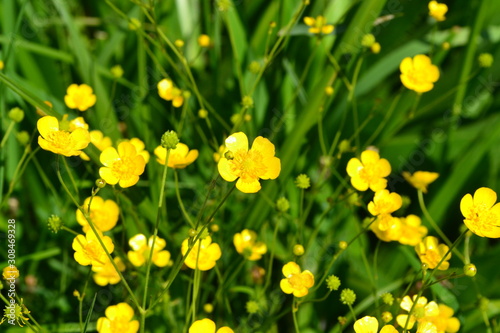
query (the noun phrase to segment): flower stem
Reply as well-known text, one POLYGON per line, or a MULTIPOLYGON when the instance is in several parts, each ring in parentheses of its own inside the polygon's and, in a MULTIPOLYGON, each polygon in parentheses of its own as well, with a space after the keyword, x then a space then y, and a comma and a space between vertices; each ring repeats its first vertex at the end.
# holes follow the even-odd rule
POLYGON ((177 170, 174 170, 175 185, 176 195, 182 212, 190 226, 193 228, 195 227, 194 224, 189 216, 189 215, 186 210, 181 198, 179 188, 178 175, 177 170))
POLYGON ((300 333, 299 324, 298 326, 297 316, 296 314, 298 310, 298 307, 297 302, 295 297, 294 296, 294 300, 292 303, 292 313, 295 330, 296 333, 300 333))

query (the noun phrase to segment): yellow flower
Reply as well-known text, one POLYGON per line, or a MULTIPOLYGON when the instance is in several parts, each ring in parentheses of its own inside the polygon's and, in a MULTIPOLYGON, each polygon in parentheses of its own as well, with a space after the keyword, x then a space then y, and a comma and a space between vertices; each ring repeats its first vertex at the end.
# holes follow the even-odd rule
POLYGON ((88 132, 89 126, 85 121, 83 117, 77 117, 69 122, 69 131, 72 132, 76 129, 79 128, 86 129, 88 132))
POLYGON ((322 16, 320 15, 315 18, 311 17, 304 17, 304 23, 308 26, 310 27, 308 31, 313 34, 329 34, 333 32, 334 31, 334 27, 335 26, 326 24, 326 19, 322 16))
POLYGON ((394 192, 392 193, 385 189, 376 192, 374 196, 373 201, 369 202, 368 207, 369 212, 374 216, 385 214, 390 214, 394 212, 399 209, 402 205, 402 199, 400 195, 394 192))
POLYGON ((145 149, 145 145, 143 141, 137 138, 133 138, 129 140, 126 139, 121 141, 124 142, 128 142, 132 144, 136 149, 137 154, 142 156, 144 159, 146 164, 149 162, 150 158, 150 153, 146 150, 145 149))
POLYGON ((211 320, 206 318, 204 319, 195 321, 190 327, 188 332, 191 333, 234 333, 234 331, 230 328, 226 326, 219 328, 216 332, 216 326, 214 322, 211 320))
POLYGON ((281 169, 280 159, 275 156, 275 147, 269 140, 260 136, 255 139, 250 150, 248 148, 248 137, 242 132, 237 132, 228 137, 225 141, 226 150, 218 163, 218 169, 221 176, 224 180, 231 182, 239 178, 236 184, 236 188, 245 193, 256 193, 262 188, 258 179, 275 179, 279 176, 281 169))
MULTIPOLYGON (((96 284, 100 286, 105 286, 109 284, 117 284, 121 280, 120 276, 111 262, 109 261, 103 266, 98 267, 94 266, 91 268, 94 273, 93 278, 96 284)), ((115 257, 114 261, 120 271, 122 272, 126 269, 125 265, 119 257, 115 257)))
POLYGON ((418 324, 416 333, 437 333, 437 329, 435 325, 432 323, 427 321, 423 321, 418 324))
POLYGON ((410 56, 403 59, 400 66, 401 73, 400 78, 405 87, 418 93, 427 92, 433 89, 435 82, 439 79, 440 75, 438 68, 432 64, 430 58, 425 55, 419 54, 412 58, 410 56))
POLYGON ((108 184, 114 185, 118 183, 123 188, 129 187, 135 185, 138 181, 140 175, 144 172, 145 166, 145 162, 142 156, 137 154, 136 149, 131 143, 123 142, 118 145, 118 150, 113 147, 106 148, 100 155, 100 161, 104 166, 99 169, 100 177, 105 180, 108 184))
POLYGON ((280 286, 283 292, 287 294, 292 294, 296 297, 302 297, 307 295, 309 290, 314 284, 314 276, 309 270, 302 271, 299 265, 294 262, 289 262, 283 266, 282 271, 285 277, 282 281, 281 279, 280 286))
POLYGON ((500 203, 495 203, 497 199, 497 194, 489 188, 481 187, 475 191, 474 196, 467 194, 462 198, 460 205, 460 209, 464 217, 464 223, 472 232, 481 237, 496 238, 500 238, 500 203))
POLYGON ((158 92, 159 96, 163 99, 168 101, 172 101, 172 105, 175 107, 181 107, 184 102, 184 98, 182 94, 182 90, 174 86, 172 80, 168 79, 163 79, 157 84, 158 92))
POLYGON ((347 172, 351 179, 352 186, 359 191, 365 191, 369 188, 375 192, 386 188, 387 184, 387 180, 383 178, 386 177, 391 173, 391 166, 387 160, 380 157, 378 153, 372 150, 366 150, 361 153, 361 161, 357 158, 351 158, 347 165, 347 172))
POLYGON ((197 42, 198 40, 198 44, 202 47, 207 48, 211 46, 211 40, 209 36, 205 34, 203 34, 199 36, 197 42))
POLYGON ((41 136, 38 137, 38 142, 41 148, 52 152, 58 154, 66 156, 77 156, 81 154, 83 149, 87 147, 90 141, 89 131, 81 128, 78 128, 71 132, 59 129, 59 123, 56 117, 46 116, 38 119, 37 126, 38 130, 41 136))
POLYGON ((238 253, 243 254, 247 259, 251 261, 255 261, 261 259, 262 255, 267 252, 267 246, 262 242, 256 242, 257 234, 251 230, 245 229, 240 233, 236 233, 233 238, 234 245, 238 253))
MULTIPOLYGON (((89 213, 91 220, 94 224, 97 229, 103 232, 111 230, 116 224, 118 220, 119 216, 119 207, 114 201, 109 199, 105 201, 102 197, 94 196, 93 199, 90 197, 86 198, 84 202, 82 207, 85 212, 89 213), (90 201, 91 202, 90 211, 88 210, 90 201)), ((83 227, 83 231, 86 232, 91 229, 83 213, 78 209, 76 211, 76 218, 78 223, 83 227)))
MULTIPOLYGON (((138 234, 129 239, 129 244, 133 251, 128 251, 127 256, 130 261, 134 266, 139 267, 145 264, 149 257, 152 246, 153 240, 153 236, 151 236, 146 243, 146 236, 142 234, 138 234)), ((155 265, 159 267, 163 267, 167 266, 170 261, 171 254, 168 250, 163 250, 166 245, 166 241, 163 239, 157 236, 155 241, 153 253, 152 257, 152 261, 155 265)))
POLYGON ((402 173, 402 174, 406 181, 410 184, 417 189, 422 191, 423 193, 427 193, 427 186, 433 182, 439 177, 439 173, 424 171, 417 171, 412 174, 406 171, 402 173))
MULTIPOLYGON (((401 308, 409 312, 413 307, 413 309, 408 322, 407 329, 412 329, 414 325, 417 321, 421 322, 424 317, 433 316, 439 315, 439 310, 438 306, 436 302, 432 301, 428 303, 428 299, 423 296, 419 297, 417 302, 414 307, 413 304, 418 296, 414 294, 413 299, 406 295, 403 299, 400 304, 401 308)), ((408 318, 408 314, 397 315, 396 322, 402 327, 404 327, 408 318)))
POLYGON ((432 269, 436 268, 440 270, 444 270, 448 269, 449 265, 448 261, 451 257, 451 253, 446 254, 450 248, 444 244, 440 244, 437 238, 433 236, 426 236, 419 244, 414 247, 422 263, 427 264, 428 268, 432 269), (443 262, 437 267, 438 264, 445 255, 446 256, 443 262))
POLYGON ((437 333, 455 333, 459 331, 460 327, 460 322, 457 318, 453 317, 454 312, 453 309, 443 304, 439 304, 438 307, 439 311, 439 315, 425 317, 423 320, 430 322, 436 327, 437 333))
POLYGON ((447 13, 448 9, 447 5, 443 3, 439 3, 436 1, 430 1, 428 5, 429 13, 429 15, 438 21, 444 21, 445 19, 445 14, 447 13))
POLYGON ((97 148, 101 151, 105 150, 107 148, 112 146, 112 141, 109 137, 105 137, 103 133, 98 130, 94 130, 90 132, 90 142, 97 148))
MULTIPOLYGON (((221 249, 217 243, 212 243, 212 240, 210 236, 203 239, 199 239, 194 245, 188 255, 184 262, 189 268, 194 269, 198 269, 202 271, 209 270, 215 266, 216 262, 221 256, 221 249)), ((184 256, 187 252, 189 248, 189 237, 182 242, 181 251, 184 256)))
MULTIPOLYGON (((104 250, 93 231, 87 231, 85 236, 81 235, 76 236, 73 241, 72 247, 75 251, 74 256, 75 260, 82 266, 92 265, 95 267, 104 266, 109 260, 104 250)), ((110 254, 114 251, 114 245, 110 237, 106 236, 103 236, 102 232, 98 231, 98 233, 104 245, 110 254)))
MULTIPOLYGON (((189 150, 189 148, 186 144, 178 143, 175 149, 171 149, 167 166, 171 168, 182 169, 193 163, 199 155, 199 151, 195 149, 189 150)), ((153 151, 157 158, 157 162, 164 166, 167 152, 165 148, 160 145, 153 151)))
POLYGON ((12 267, 9 265, 3 269, 3 271, 2 275, 4 280, 8 280, 17 279, 20 275, 19 271, 16 266, 12 267))
MULTIPOLYGON (((366 316, 354 322, 354 331, 357 333, 377 333, 379 325, 378 320, 374 317, 366 316)), ((380 333, 396 333, 398 332, 394 327, 393 325, 386 325, 381 329, 380 333)))
POLYGON ((422 240, 422 238, 426 236, 428 231, 426 227, 421 225, 421 218, 415 215, 411 214, 404 218, 399 218, 401 225, 401 234, 398 240, 401 244, 415 246, 419 244, 422 240))
POLYGON ((76 84, 71 84, 67 89, 67 93, 64 98, 65 103, 68 108, 73 109, 77 109, 80 111, 85 111, 96 103, 96 95, 93 94, 93 89, 89 86, 85 84, 78 85, 76 84))
POLYGON ((110 306, 106 308, 105 313, 105 317, 100 317, 97 322, 97 331, 101 333, 136 333, 139 329, 139 320, 132 320, 134 315, 134 311, 131 306, 126 303, 119 303, 116 305, 110 306))
POLYGON ((402 223, 400 219, 389 214, 382 214, 377 216, 376 220, 370 225, 370 228, 380 240, 387 242, 394 241, 398 241, 401 237, 403 231, 402 228, 402 223))

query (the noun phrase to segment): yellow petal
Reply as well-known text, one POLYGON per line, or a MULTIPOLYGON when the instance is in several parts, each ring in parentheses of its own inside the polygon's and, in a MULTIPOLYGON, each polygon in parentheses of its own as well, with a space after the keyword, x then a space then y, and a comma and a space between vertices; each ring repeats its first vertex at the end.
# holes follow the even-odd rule
POLYGON ((285 277, 289 277, 294 274, 300 274, 301 272, 300 266, 294 262, 289 262, 283 266, 282 270, 283 274, 285 277))
POLYGON ((368 189, 369 185, 368 183, 364 181, 361 177, 355 176, 351 178, 351 183, 354 188, 359 191, 365 191, 368 189))
POLYGON ((220 174, 223 179, 229 182, 232 182, 238 178, 238 175, 234 174, 231 167, 233 162, 230 161, 223 157, 221 157, 218 163, 218 170, 220 174))
POLYGON ((429 57, 425 55, 421 54, 414 56, 413 61, 413 67, 418 71, 423 71, 428 67, 431 65, 431 61, 429 57))
POLYGON ((70 137, 73 141, 75 144, 74 149, 79 150, 86 148, 90 142, 90 136, 88 131, 82 128, 78 128, 71 132, 70 137))
POLYGON ((280 282, 280 287, 284 293, 289 294, 293 293, 294 289, 290 283, 289 283, 288 279, 282 279, 280 282))
POLYGON ((118 146, 118 152, 119 156, 123 157, 126 156, 132 157, 136 155, 136 147, 128 142, 121 142, 118 146))
POLYGON ((248 180, 244 181, 240 178, 237 182, 236 184, 236 188, 240 190, 241 192, 246 193, 254 193, 258 192, 261 188, 260 182, 256 179, 248 180))
POLYGON ((477 189, 474 194, 474 204, 475 206, 482 205, 489 209, 490 208, 494 205, 497 199, 497 195, 494 191, 489 188, 484 187, 480 187, 482 188, 477 189))
POLYGON ((189 333, 215 333, 216 327, 215 323, 212 320, 208 319, 204 319, 196 321, 190 326, 189 331, 189 333))
POLYGON ((462 199, 460 203, 460 210, 464 217, 468 217, 472 208, 473 208, 473 199, 471 194, 466 194, 462 199))
POLYGON ((398 333, 398 332, 394 326, 392 325, 386 325, 381 329, 380 333, 398 333))
POLYGON ((101 167, 99 170, 99 174, 101 178, 105 180, 107 184, 113 185, 117 184, 119 182, 119 178, 117 178, 111 168, 105 167, 101 167))
POLYGON ((37 121, 37 128, 42 137, 47 138, 51 132, 58 131, 59 131, 59 123, 57 119, 57 118, 50 116, 46 116, 41 118, 37 121))
POLYGON ((316 21, 313 17, 304 17, 304 23, 309 26, 314 26, 316 21))
POLYGON ((119 182, 120 187, 125 188, 130 187, 134 185, 138 182, 139 178, 139 176, 133 175, 126 179, 120 179, 119 182))
POLYGON ((135 251, 137 251, 147 247, 147 245, 146 236, 143 234, 137 234, 130 239, 129 242, 130 247, 135 251))
POLYGON ((325 25, 322 29, 322 33, 325 34, 329 34, 333 32, 334 30, 334 26, 332 25, 325 25))
POLYGON ((374 317, 366 316, 354 322, 354 331, 357 333, 377 333, 378 329, 378 320, 374 317))
POLYGON ((363 168, 363 164, 361 162, 358 158, 352 158, 348 161, 347 165, 346 170, 349 176, 352 177, 358 175, 358 170, 362 168, 363 168))
POLYGON ((163 251, 162 251, 155 253, 152 260, 155 265, 159 267, 165 267, 169 263, 171 256, 170 252, 165 250, 163 251))
POLYGON ((242 132, 238 132, 229 136, 225 141, 225 143, 227 150, 232 151, 237 151, 241 149, 241 150, 248 151, 248 139, 246 135, 242 132))
POLYGON ((223 326, 225 327, 220 327, 222 328, 218 329, 216 333, 234 333, 234 331, 230 328, 226 326, 223 326))
POLYGON ((263 164, 267 165, 267 169, 265 173, 261 175, 260 176, 261 179, 275 179, 279 176, 281 169, 281 162, 279 158, 275 157, 272 157, 267 159, 263 160, 263 164))
POLYGON ((120 157, 116 149, 112 147, 109 147, 102 151, 100 155, 100 160, 103 165, 108 166, 109 166, 115 162, 115 161, 120 160, 120 157))
POLYGON ((264 158, 271 157, 275 156, 275 146, 266 138, 261 137, 263 136, 259 136, 253 142, 251 150, 255 150, 260 152, 264 158))
POLYGON ((376 165, 380 173, 381 178, 382 177, 386 177, 390 175, 391 171, 391 166, 388 160, 383 158, 379 160, 376 165))
POLYGON ((411 57, 405 57, 400 64, 400 71, 404 74, 408 73, 409 71, 413 70, 413 61, 411 57))
POLYGON ((146 259, 144 257, 142 253, 143 252, 135 251, 128 251, 127 256, 129 260, 134 266, 138 267, 142 266, 145 262, 146 259))
POLYGON ((373 163, 377 163, 380 159, 380 157, 378 153, 372 150, 366 150, 361 153, 361 162, 365 165, 373 163))

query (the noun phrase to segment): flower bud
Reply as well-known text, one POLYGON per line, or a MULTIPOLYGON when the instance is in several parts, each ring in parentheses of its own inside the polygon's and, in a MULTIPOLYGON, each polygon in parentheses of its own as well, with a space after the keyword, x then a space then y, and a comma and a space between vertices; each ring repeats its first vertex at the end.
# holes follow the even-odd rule
POLYGON ((293 248, 293 254, 296 256, 302 256, 304 254, 305 250, 303 246, 304 245, 299 244, 295 244, 293 248))
POLYGON ((477 273, 477 269, 475 265, 471 263, 470 263, 466 265, 465 265, 463 269, 464 270, 464 274, 469 277, 474 277, 477 273))
POLYGON ((336 276, 335 275, 331 275, 327 277, 326 282, 327 288, 332 291, 333 290, 338 290, 339 286, 340 288, 341 283, 340 279, 336 276))
POLYGON ((97 186, 100 189, 104 188, 106 185, 106 181, 103 179, 100 178, 95 181, 96 188, 97 186))
POLYGON ((48 220, 48 226, 50 230, 54 233, 56 233, 59 231, 60 231, 64 224, 60 217, 56 215, 51 215, 48 220))
POLYGON ((356 299, 356 295, 353 290, 349 289, 350 288, 346 288, 341 291, 340 299, 343 304, 349 305, 353 305, 356 299))
POLYGON ((289 210, 290 206, 289 201, 284 197, 282 197, 278 199, 276 203, 276 207, 278 211, 284 213, 289 210))
POLYGON ((179 139, 176 132, 174 131, 166 131, 162 136, 161 141, 161 145, 163 148, 170 149, 175 149, 178 143, 179 143, 179 139))
POLYGON ((110 70, 110 71, 112 75, 115 79, 120 78, 123 76, 124 72, 123 68, 119 65, 114 65, 110 70))
POLYGON ((306 189, 310 187, 310 179, 307 175, 303 174, 301 174, 296 178, 295 183, 297 187, 302 189, 306 189))
POLYGON ((9 111, 8 116, 10 119, 17 123, 19 123, 23 120, 24 116, 24 111, 21 109, 17 107, 15 107, 9 111))

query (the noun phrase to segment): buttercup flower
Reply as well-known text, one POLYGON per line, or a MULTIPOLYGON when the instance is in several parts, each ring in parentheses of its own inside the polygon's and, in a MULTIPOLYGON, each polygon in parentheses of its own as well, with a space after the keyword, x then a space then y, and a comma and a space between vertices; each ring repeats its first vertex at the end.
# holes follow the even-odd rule
MULTIPOLYGON (((103 232, 111 230, 116 224, 118 220, 119 216, 119 207, 114 201, 109 199, 105 201, 102 197, 94 196, 93 199, 90 197, 86 198, 84 202, 82 207, 85 212, 89 213, 91 220, 94 224, 96 228, 103 232), (88 210, 90 201, 91 202, 90 211, 88 210)), ((83 231, 86 232, 91 229, 88 222, 85 217, 83 213, 78 209, 76 211, 76 218, 78 223, 83 227, 83 231)))
POLYGON ((400 77, 402 82, 405 87, 418 93, 423 93, 432 90, 435 82, 439 79, 440 75, 438 68, 432 64, 430 58, 425 55, 419 54, 412 58, 410 56, 403 59, 400 65, 401 74, 400 77))
POLYGON ((129 187, 135 185, 138 181, 140 175, 144 172, 145 166, 145 162, 142 156, 137 154, 136 149, 131 143, 123 142, 118 145, 118 150, 113 147, 106 148, 100 155, 100 161, 104 166, 99 169, 100 177, 105 180, 108 184, 114 185, 118 183, 123 188, 129 187))
POLYGON ((414 246, 418 245, 427 234, 428 231, 426 227, 421 225, 421 218, 415 215, 411 214, 404 218, 399 218, 401 225, 401 234, 398 240, 401 244, 414 246))
MULTIPOLYGON (((127 256, 130 261, 134 266, 139 267, 145 264, 145 263, 149 258, 152 245, 153 241, 153 236, 150 236, 149 240, 146 243, 146 237, 142 234, 137 234, 129 240, 129 244, 133 251, 128 251, 127 256)), ((157 236, 155 241, 153 253, 152 257, 152 261, 156 266, 161 267, 165 267, 169 263, 171 256, 170 252, 164 249, 166 245, 166 241, 163 239, 157 236)))
POLYGON ((334 27, 335 26, 326 24, 326 19, 322 16, 320 15, 315 18, 311 17, 304 17, 304 23, 308 26, 310 27, 308 31, 313 34, 329 34, 333 32, 334 31, 334 27))
MULTIPOLYGON (((366 316, 354 322, 354 331, 357 333, 377 333, 379 325, 378 320, 374 317, 366 316)), ((380 333, 396 333, 398 332, 394 327, 393 325, 385 325, 380 331, 380 333)))
POLYGON ((89 86, 85 84, 78 85, 76 84, 71 84, 67 89, 67 93, 64 98, 65 103, 68 108, 73 109, 77 109, 80 111, 85 111, 96 103, 96 95, 93 94, 93 89, 89 86))
POLYGON ((391 173, 391 166, 387 160, 380 157, 378 153, 372 150, 366 150, 361 153, 361 161, 357 158, 351 158, 347 165, 347 172, 351 179, 352 186, 359 191, 365 191, 369 188, 375 192, 386 188, 387 184, 387 180, 383 178, 386 177, 391 173))
POLYGON ((314 284, 314 276, 309 270, 302 271, 299 265, 294 262, 289 262, 284 265, 282 271, 285 277, 285 278, 281 280, 280 285, 283 292, 287 294, 292 294, 296 297, 302 297, 307 295, 309 290, 314 284))
POLYGON ((439 173, 424 171, 417 171, 412 174, 406 171, 402 173, 402 174, 406 181, 410 184, 417 189, 422 191, 423 193, 427 193, 427 186, 433 182, 439 177, 439 173))
POLYGON ((101 131, 97 130, 92 130, 94 131, 90 131, 90 142, 97 148, 101 151, 105 150, 107 148, 112 146, 112 141, 109 137, 105 137, 103 133, 101 131))
POLYGON ((390 214, 401 208, 402 204, 402 199, 400 195, 394 192, 390 193, 388 190, 384 189, 376 192, 373 199, 368 205, 368 210, 373 216, 377 216, 383 214, 390 214))
MULTIPOLYGON (((93 266, 92 269, 94 273, 93 278, 96 284, 100 286, 105 286, 109 284, 117 284, 121 280, 120 276, 111 262, 112 261, 107 261, 105 265, 101 266, 93 266)), ((119 257, 113 259, 121 273, 126 269, 125 265, 119 257)))
POLYGON ((443 3, 437 3, 439 2, 433 0, 429 2, 428 7, 429 11, 429 15, 438 21, 444 21, 445 19, 445 14, 447 13, 448 9, 447 5, 443 3))
POLYGON ((182 94, 182 90, 174 86, 172 80, 168 79, 163 79, 157 84, 158 92, 159 96, 163 99, 168 101, 172 101, 172 105, 175 107, 181 107, 184 102, 184 98, 182 94))
MULTIPOLYGON (((195 149, 189 150, 189 148, 186 144, 178 143, 175 149, 171 149, 168 162, 168 167, 173 168, 182 169, 193 163, 199 155, 199 151, 195 149)), ((166 149, 160 145, 153 151, 157 158, 157 162, 164 166, 165 163, 166 153, 166 149)))
POLYGON ((19 271, 16 266, 12 267, 9 265, 3 269, 2 276, 4 280, 8 280, 17 279, 20 275, 19 271))
POLYGON ((460 205, 460 209, 464 217, 464 223, 473 233, 481 237, 496 238, 500 238, 500 203, 496 203, 497 195, 491 188, 481 187, 475 191, 474 196, 467 194, 462 198, 460 205))
POLYGON ((137 154, 142 156, 144 158, 146 165, 149 161, 150 157, 149 151, 145 150, 145 145, 143 141, 137 138, 133 138, 129 140, 124 140, 121 142, 128 142, 132 144, 136 149, 137 154))
MULTIPOLYGON (((104 266, 109 260, 95 233, 91 230, 87 231, 85 236, 79 235, 74 238, 72 245, 73 250, 75 250, 74 257, 79 264, 83 266, 92 265, 95 267, 104 266)), ((98 231, 98 233, 104 245, 110 254, 114 251, 114 245, 110 237, 102 235, 102 232, 98 231)))
POLYGON ((449 265, 448 261, 451 257, 451 253, 446 254, 450 248, 444 244, 440 244, 437 238, 433 236, 426 236, 419 244, 414 247, 422 263, 427 264, 428 268, 432 269, 436 268, 440 270, 444 270, 448 269, 449 265), (444 261, 437 267, 438 264, 442 259, 446 255, 444 261))
POLYGON ((200 47, 209 48, 211 44, 211 40, 209 36, 205 34, 203 34, 199 36, 197 40, 200 47))
POLYGON ((136 333, 139 329, 139 320, 132 320, 134 315, 134 311, 131 306, 126 303, 119 303, 116 305, 110 306, 106 308, 105 313, 105 317, 100 317, 97 322, 97 331, 101 333, 136 333))
POLYGON ((219 328, 216 332, 216 324, 211 320, 206 318, 204 319, 195 321, 190 327, 189 329, 189 333, 234 333, 234 331, 230 328, 226 326, 219 328))
MULTIPOLYGON (((215 266, 216 262, 221 256, 221 249, 217 243, 212 243, 212 240, 210 236, 205 237, 207 238, 200 239, 195 243, 184 262, 189 268, 194 269, 198 269, 202 271, 209 270, 215 266)), ((189 248, 189 237, 182 242, 181 251, 184 256, 189 248)))
POLYGON ((39 119, 37 123, 37 127, 40 134, 38 138, 38 142, 41 148, 52 152, 58 154, 66 156, 77 156, 81 154, 83 149, 87 147, 90 141, 89 131, 81 128, 78 128, 71 132, 59 129, 59 123, 56 117, 46 116, 39 119))
POLYGON ((425 317, 423 320, 427 321, 432 323, 436 328, 437 333, 455 333, 459 331, 460 327, 460 322, 457 318, 453 317, 454 312, 453 309, 443 304, 438 304, 439 315, 425 317))
POLYGON ((402 224, 400 219, 389 214, 382 214, 377 216, 376 220, 370 225, 370 228, 380 240, 387 242, 394 241, 398 241, 402 234, 402 224))
POLYGON ((242 132, 237 132, 228 137, 225 141, 226 149, 218 164, 218 169, 221 176, 224 180, 231 182, 237 179, 236 188, 245 193, 256 193, 262 188, 258 179, 276 179, 279 175, 281 168, 280 158, 275 157, 275 147, 269 140, 260 136, 255 139, 250 150, 248 148, 248 137, 242 132))
MULTIPOLYGON (((414 307, 413 304, 418 295, 414 295, 411 299, 408 295, 404 297, 400 304, 401 308, 409 312, 413 308, 412 313, 410 317, 408 322, 407 329, 412 329, 414 325, 417 321, 421 322, 424 317, 433 316, 439 315, 439 309, 437 303, 433 301, 429 302, 424 296, 419 297, 417 302, 414 307)), ((396 321, 401 327, 405 327, 406 322, 408 319, 408 314, 402 314, 397 316, 396 321)))
POLYGON ((262 242, 256 242, 257 235, 254 231, 245 229, 240 233, 236 233, 233 238, 234 245, 238 253, 243 254, 248 260, 253 261, 259 260, 267 251, 267 246, 262 242))

